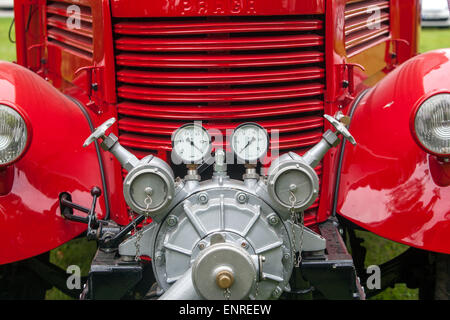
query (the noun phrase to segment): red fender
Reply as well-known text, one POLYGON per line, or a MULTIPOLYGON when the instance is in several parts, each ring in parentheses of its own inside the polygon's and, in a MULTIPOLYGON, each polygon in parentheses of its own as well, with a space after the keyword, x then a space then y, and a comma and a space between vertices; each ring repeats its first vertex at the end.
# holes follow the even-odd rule
MULTIPOLYGON (((59 195, 62 191, 71 193, 73 201, 86 207, 90 206, 92 200, 90 189, 94 186, 102 186, 99 165, 94 144, 84 149, 82 145, 84 140, 91 132, 88 121, 78 105, 73 102, 36 74, 18 65, 7 62, 0 62, 0 103, 14 107, 24 116, 31 127, 32 141, 22 158, 6 169, 0 177, 0 187, 13 182, 6 194, 0 195, 0 264, 21 260, 50 250, 68 241, 83 232, 86 228, 85 224, 69 221, 62 217, 59 208, 59 195)), ((96 207, 101 217, 105 211, 103 196, 96 207)))
POLYGON ((364 228, 383 237, 411 246, 428 250, 450 254, 450 187, 448 183, 449 164, 437 161, 436 157, 425 152, 416 142, 410 127, 411 120, 419 104, 425 99, 438 92, 450 92, 450 49, 433 51, 417 56, 404 63, 374 87, 361 101, 354 111, 350 129, 358 143, 356 147, 346 144, 341 171, 341 180, 337 208, 338 213, 364 228))

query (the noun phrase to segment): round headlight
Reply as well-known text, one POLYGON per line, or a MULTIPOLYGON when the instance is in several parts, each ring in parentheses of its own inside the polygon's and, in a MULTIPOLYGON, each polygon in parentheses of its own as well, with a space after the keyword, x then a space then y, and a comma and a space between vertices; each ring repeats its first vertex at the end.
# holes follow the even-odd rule
POLYGON ((420 144, 430 153, 440 156, 446 156, 450 155, 450 94, 444 93, 442 94, 437 94, 424 101, 417 110, 414 121, 414 127, 416 136, 420 144))
POLYGON ((0 166, 12 163, 20 157, 24 151, 27 144, 28 134, 26 123, 20 114, 12 108, 5 105, 0 105, 0 166))

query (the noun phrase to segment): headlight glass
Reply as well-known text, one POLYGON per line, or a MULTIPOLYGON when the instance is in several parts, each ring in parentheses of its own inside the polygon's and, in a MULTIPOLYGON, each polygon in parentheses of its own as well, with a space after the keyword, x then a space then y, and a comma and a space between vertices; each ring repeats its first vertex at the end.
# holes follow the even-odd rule
POLYGON ((0 105, 0 165, 2 165, 10 163, 17 159, 22 153, 26 147, 28 135, 26 123, 19 113, 10 107, 4 105, 0 105))
POLYGON ((441 155, 450 155, 450 94, 437 94, 426 100, 419 108, 416 114, 415 121, 415 131, 418 139, 423 146, 434 154, 441 155))

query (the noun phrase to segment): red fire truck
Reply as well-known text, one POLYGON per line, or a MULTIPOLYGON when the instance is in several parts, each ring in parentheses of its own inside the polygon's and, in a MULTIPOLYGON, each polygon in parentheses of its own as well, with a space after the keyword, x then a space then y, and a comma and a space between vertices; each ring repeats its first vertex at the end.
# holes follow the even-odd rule
POLYGON ((399 282, 418 289, 422 299, 448 299, 450 264, 450 50, 443 49, 419 54, 420 0, 152 0, 14 0, 17 63, 0 62, 0 288, 4 297, 39 297, 52 285, 72 296, 87 299, 120 299, 141 297, 157 299, 363 299, 399 282), (83 287, 72 289, 66 287, 67 272, 49 263, 47 252, 81 235, 99 244, 88 277, 82 279, 83 287), (372 273, 365 269, 365 250, 354 230, 364 230, 411 247, 406 252, 379 267, 380 281, 368 285, 372 273))

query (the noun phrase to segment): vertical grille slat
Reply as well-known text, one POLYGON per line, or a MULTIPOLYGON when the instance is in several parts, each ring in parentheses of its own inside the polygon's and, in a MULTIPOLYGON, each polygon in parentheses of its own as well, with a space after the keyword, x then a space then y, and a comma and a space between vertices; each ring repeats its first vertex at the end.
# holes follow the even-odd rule
POLYGON ((47 41, 63 49, 82 56, 90 61, 93 56, 93 36, 92 15, 91 8, 77 3, 73 3, 80 9, 79 15, 80 19, 80 27, 73 28, 68 24, 68 20, 73 12, 69 10, 72 3, 57 1, 48 1, 46 6, 47 36, 47 41))
POLYGON ((345 15, 345 45, 346 51, 349 56, 368 48, 378 42, 389 37, 390 31, 390 0, 348 0, 346 4, 345 15))
MULTIPOLYGON (((185 123, 201 119, 205 128, 216 128, 224 133, 245 121, 254 121, 264 126, 270 133, 278 131, 280 153, 291 151, 302 153, 320 140, 323 132, 324 95, 325 89, 324 16, 255 17, 192 17, 174 18, 119 18, 114 21, 114 28, 119 125, 119 142, 138 156, 152 153, 171 152, 171 132, 185 123)), ((317 202, 308 212, 305 221, 314 222, 318 206, 317 202)), ((225 141, 223 147, 229 148, 225 141)))

